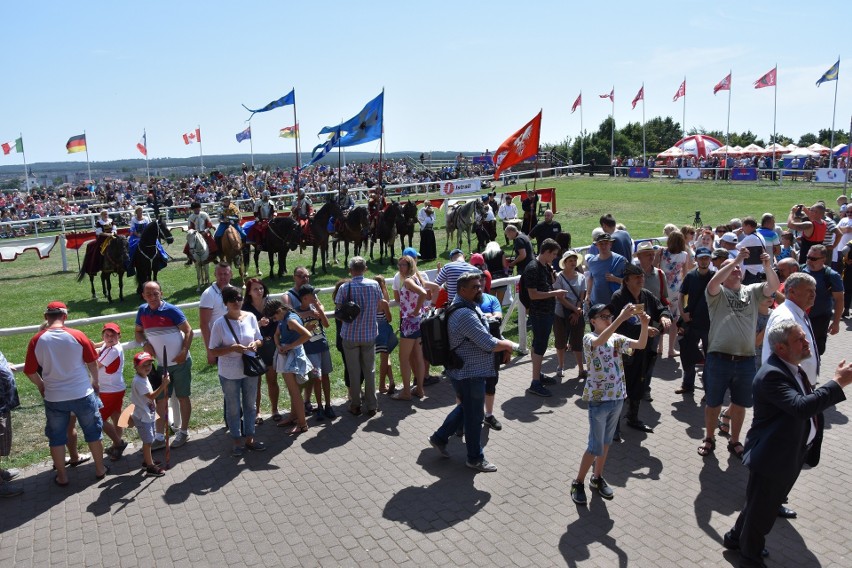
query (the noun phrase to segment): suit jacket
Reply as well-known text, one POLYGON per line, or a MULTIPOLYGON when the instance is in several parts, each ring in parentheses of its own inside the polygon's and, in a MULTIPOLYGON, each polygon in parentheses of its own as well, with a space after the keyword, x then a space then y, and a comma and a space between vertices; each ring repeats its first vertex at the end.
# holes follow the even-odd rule
POLYGON ((835 381, 830 381, 810 394, 805 394, 800 388, 798 382, 784 362, 774 352, 756 374, 753 385, 754 404, 752 424, 747 436, 745 445, 744 462, 753 472, 769 476, 798 475, 803 463, 814 466, 819 462, 824 422, 822 412, 827 408, 846 399, 842 388, 835 381), (810 450, 806 447, 812 416, 817 418, 817 433, 810 450))

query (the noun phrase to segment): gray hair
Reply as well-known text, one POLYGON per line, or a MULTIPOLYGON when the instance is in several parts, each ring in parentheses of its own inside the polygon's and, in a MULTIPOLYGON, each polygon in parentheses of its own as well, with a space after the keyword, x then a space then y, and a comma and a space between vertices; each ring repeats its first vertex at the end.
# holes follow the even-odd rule
POLYGON ((791 290, 796 288, 803 284, 815 287, 816 285, 816 280, 809 274, 802 272, 796 272, 788 276, 785 282, 785 290, 791 290))
POLYGON ((366 272, 367 266, 366 260, 363 257, 357 256, 350 258, 348 265, 350 271, 356 274, 362 274, 366 272))
POLYGON ((770 348, 774 352, 776 351, 776 347, 780 344, 786 343, 791 332, 796 329, 801 329, 801 327, 795 320, 789 319, 784 319, 773 324, 771 328, 767 332, 767 336, 770 348))
POLYGON ((512 232, 515 234, 519 234, 519 231, 516 226, 512 224, 509 224, 505 227, 504 232, 512 232))
POLYGON ((468 282, 472 280, 481 280, 482 276, 482 272, 478 271, 470 271, 463 274, 458 277, 457 284, 457 288, 461 288, 466 287, 468 282))

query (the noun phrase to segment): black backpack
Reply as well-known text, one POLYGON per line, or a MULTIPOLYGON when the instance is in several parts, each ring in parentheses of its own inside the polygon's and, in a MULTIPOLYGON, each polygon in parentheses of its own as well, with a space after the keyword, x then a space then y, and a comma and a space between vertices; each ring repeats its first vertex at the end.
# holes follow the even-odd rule
POLYGON ((427 316, 423 317, 420 324, 422 345, 424 355, 432 366, 443 366, 448 369, 459 369, 464 364, 450 347, 448 329, 448 319, 450 314, 460 308, 470 308, 462 304, 455 304, 448 307, 431 310, 427 316))

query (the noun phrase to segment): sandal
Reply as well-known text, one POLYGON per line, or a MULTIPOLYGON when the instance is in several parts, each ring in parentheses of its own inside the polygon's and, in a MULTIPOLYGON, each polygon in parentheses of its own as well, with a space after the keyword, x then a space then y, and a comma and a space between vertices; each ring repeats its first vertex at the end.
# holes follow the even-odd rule
POLYGON ((730 437, 730 422, 731 418, 728 414, 722 413, 718 422, 718 427, 720 435, 724 437, 730 437))
POLYGON ((282 418, 281 414, 277 413, 276 413, 271 416, 272 421, 277 423, 281 421, 283 419, 282 418))
POLYGON ((402 395, 402 393, 395 393, 390 396, 391 400, 405 401, 409 401, 412 399, 412 395, 406 396, 402 395))
POLYGON ((716 443, 715 438, 705 438, 701 446, 699 446, 697 452, 699 456, 705 457, 709 455, 714 452, 716 447, 716 443))
POLYGON ((255 421, 255 425, 261 425, 264 423, 264 419, 262 417, 258 416, 257 416, 255 421))
POLYGON ((296 418, 292 417, 285 421, 279 418, 279 420, 277 424, 277 427, 284 427, 291 426, 295 424, 296 424, 296 418))
POLYGON ((411 395, 414 397, 419 398, 423 398, 424 394, 419 388, 415 387, 416 388, 411 389, 411 395))
POLYGON ((728 442, 727 447, 728 451, 741 461, 743 460, 744 449, 743 445, 739 442, 732 443, 728 442))
POLYGON ((69 467, 76 467, 91 460, 91 454, 80 454, 77 460, 70 460, 65 463, 69 467))
POLYGON ((295 436, 299 434, 307 432, 309 430, 309 426, 306 424, 302 425, 298 425, 289 432, 288 434, 292 436, 295 436))

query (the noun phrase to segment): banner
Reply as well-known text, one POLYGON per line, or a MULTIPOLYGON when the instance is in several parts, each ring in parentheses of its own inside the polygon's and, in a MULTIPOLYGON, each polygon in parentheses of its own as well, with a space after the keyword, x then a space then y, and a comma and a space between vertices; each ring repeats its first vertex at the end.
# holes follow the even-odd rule
MULTIPOLYGON (((35 251, 38 256, 39 260, 48 258, 52 250, 59 240, 59 236, 55 236, 51 240, 43 239, 39 239, 15 241, 8 241, 8 244, 0 245, 0 261, 5 262, 12 262, 19 256, 25 252, 31 250, 35 251)), ((4 226, 3 230, 7 230, 4 226)))
POLYGON ((700 179, 700 168, 678 168, 678 179, 684 179, 695 180, 700 179))
POLYGON ((757 175, 757 168, 733 168, 731 171, 731 180, 736 181, 756 181, 758 176, 757 175))
POLYGON ((838 183, 842 183, 844 180, 844 170, 840 168, 816 168, 814 180, 815 182, 838 183))
POLYGON ((481 180, 477 178, 476 179, 460 180, 453 180, 442 182, 441 187, 441 195, 449 196, 459 194, 480 192, 481 188, 481 180))
POLYGON ((631 167, 628 173, 628 177, 633 178, 649 178, 649 168, 645 167, 631 167))

